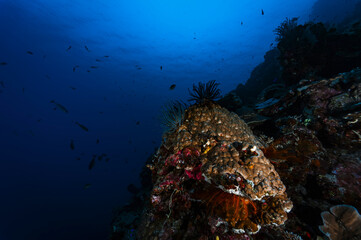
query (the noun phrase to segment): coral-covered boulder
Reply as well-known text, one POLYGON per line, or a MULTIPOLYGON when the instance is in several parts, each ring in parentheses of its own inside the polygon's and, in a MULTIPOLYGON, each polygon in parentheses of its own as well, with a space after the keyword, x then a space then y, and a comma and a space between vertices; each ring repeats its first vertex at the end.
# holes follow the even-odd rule
POLYGON ((185 111, 182 123, 178 128, 164 135, 163 142, 149 167, 152 171, 154 186, 150 200, 152 205, 143 221, 148 227, 139 231, 140 237, 145 238, 156 235, 162 239, 172 239, 176 236, 189 237, 199 237, 217 233, 226 236, 256 233, 264 225, 282 225, 287 219, 287 213, 292 209, 292 202, 287 198, 286 189, 274 167, 264 155, 262 151, 263 146, 256 138, 245 122, 235 114, 210 101, 206 101, 192 106, 185 111))

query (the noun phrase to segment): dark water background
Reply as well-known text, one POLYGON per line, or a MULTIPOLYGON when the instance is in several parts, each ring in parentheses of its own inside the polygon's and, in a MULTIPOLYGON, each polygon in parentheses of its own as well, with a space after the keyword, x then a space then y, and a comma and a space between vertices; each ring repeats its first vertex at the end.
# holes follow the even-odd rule
POLYGON ((253 68, 263 60, 263 56, 275 39, 273 31, 285 18, 299 17, 299 24, 310 20, 341 21, 357 1, 346 0, 332 1, 299 0, 255 1, 251 0, 213 1, 173 1, 57 0, 0 0, 0 63, 0 108, 0 240, 34 239, 106 239, 111 228, 110 222, 112 209, 125 203, 130 196, 126 189, 129 183, 139 183, 138 175, 146 159, 160 143, 162 130, 157 119, 162 104, 175 99, 187 99, 187 90, 193 83, 215 79, 221 83, 220 88, 225 94, 247 80, 253 68), (104 153, 110 158, 109 162, 96 160, 94 167, 89 171, 88 166, 94 154, 99 155, 104 153), (88 133, 79 127, 76 122, 88 127, 88 133), (68 112, 63 111, 51 101, 61 104, 68 112), (173 84, 177 84, 173 91, 168 88, 173 84), (74 151, 69 145, 74 141, 74 151), (84 189, 85 184, 91 184, 89 188, 84 189))

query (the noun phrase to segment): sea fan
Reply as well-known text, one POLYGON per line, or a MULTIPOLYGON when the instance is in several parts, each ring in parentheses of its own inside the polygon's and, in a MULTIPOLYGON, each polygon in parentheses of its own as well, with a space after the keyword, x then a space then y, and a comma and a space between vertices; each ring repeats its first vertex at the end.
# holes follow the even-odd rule
POLYGON ((198 85, 193 84, 193 89, 192 91, 188 89, 189 92, 191 97, 188 101, 196 101, 196 103, 201 103, 207 100, 212 101, 213 101, 221 97, 220 93, 220 89, 218 88, 219 82, 218 84, 215 80, 211 80, 206 83, 206 84, 199 82, 198 85))
POLYGON ((174 130, 182 124, 184 113, 187 107, 188 107, 187 104, 181 101, 171 101, 164 105, 161 110, 161 115, 160 119, 161 121, 161 125, 169 131, 173 131, 174 130))

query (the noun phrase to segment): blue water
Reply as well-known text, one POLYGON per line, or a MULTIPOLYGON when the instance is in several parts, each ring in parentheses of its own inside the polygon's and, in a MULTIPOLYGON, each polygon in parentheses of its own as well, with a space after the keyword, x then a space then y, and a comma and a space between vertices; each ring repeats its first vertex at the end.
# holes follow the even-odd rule
POLYGON ((138 175, 146 159, 160 143, 162 130, 157 119, 160 107, 169 100, 189 98, 187 90, 193 83, 215 79, 221 83, 220 88, 225 94, 247 80, 253 68, 263 60, 263 56, 275 39, 273 31, 285 18, 300 17, 299 22, 308 22, 314 0, 258 0, 201 1, 187 0, 166 1, 64 0, 0 0, 0 62, 8 63, 0 66, 0 118, 0 240, 34 239, 107 239, 111 226, 112 208, 126 204, 130 196, 126 189, 129 183, 139 183, 138 175), (87 169, 94 153, 99 156, 104 153, 111 158, 108 162, 96 160, 93 169, 87 169), (55 101, 67 109, 67 113, 49 101, 55 101), (75 121, 89 128, 88 133, 74 123, 75 121), (69 147, 72 139, 74 143, 74 151, 69 147), (175 90, 168 90, 172 84, 176 84, 175 90), (85 184, 91 184, 89 188, 84 189, 85 184))

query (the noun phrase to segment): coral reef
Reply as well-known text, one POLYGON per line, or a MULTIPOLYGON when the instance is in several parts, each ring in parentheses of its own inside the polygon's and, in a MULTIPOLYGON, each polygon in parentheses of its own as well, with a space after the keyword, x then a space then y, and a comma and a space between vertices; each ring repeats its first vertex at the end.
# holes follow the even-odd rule
POLYGON ((265 61, 254 70, 249 81, 227 95, 216 103, 212 102, 220 95, 215 85, 193 85, 193 100, 197 103, 184 111, 182 119, 174 128, 164 134, 162 143, 148 165, 145 183, 153 183, 148 189, 147 194, 134 193, 143 201, 136 207, 123 208, 118 214, 120 221, 113 221, 118 234, 132 235, 135 228, 137 239, 264 239, 270 240, 287 239, 317 239, 329 237, 338 239, 339 234, 350 234, 349 239, 357 233, 351 227, 361 206, 361 69, 360 28, 355 24, 342 30, 328 29, 322 24, 308 23, 304 25, 294 26, 292 20, 287 20, 291 30, 280 38, 278 46, 266 54, 265 61), (126 223, 122 215, 130 216, 128 209, 132 209, 137 217, 126 223), (340 207, 346 204, 355 209, 340 207), (321 213, 331 209, 331 213, 321 213))
POLYGON ((288 212, 292 209, 292 202, 287 198, 286 189, 270 161, 265 157, 262 151, 263 146, 254 136, 246 124, 235 114, 212 102, 204 102, 192 106, 185 111, 183 124, 173 132, 166 133, 163 138, 163 142, 149 167, 152 172, 154 187, 150 197, 152 205, 143 220, 143 225, 147 225, 147 228, 138 229, 139 239, 151 239, 156 237, 160 239, 189 238, 207 236, 211 232, 216 232, 220 235, 225 232, 230 236, 241 234, 257 233, 263 225, 275 224, 280 225, 286 221, 288 212), (208 224, 212 222, 217 222, 217 224, 208 224))
POLYGON ((298 24, 297 23, 298 18, 291 18, 293 19, 286 18, 274 31, 276 35, 276 41, 279 42, 290 37, 293 33, 298 24))
POLYGON ((339 205, 331 207, 330 212, 326 211, 322 213, 323 225, 319 227, 322 232, 331 240, 356 239, 361 239, 361 216, 355 208, 351 206, 347 205, 339 205))

